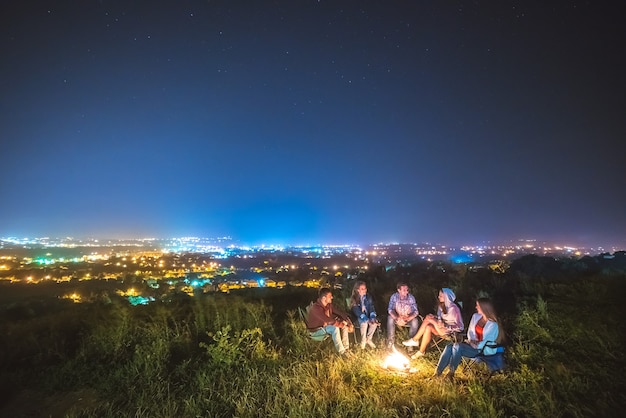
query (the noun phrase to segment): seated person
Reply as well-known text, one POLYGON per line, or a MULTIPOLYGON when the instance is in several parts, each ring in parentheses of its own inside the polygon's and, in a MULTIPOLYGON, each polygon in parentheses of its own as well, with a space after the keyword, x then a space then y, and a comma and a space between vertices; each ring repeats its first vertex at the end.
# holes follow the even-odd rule
POLYGON ((420 346, 420 349, 411 358, 417 358, 423 356, 427 347, 431 340, 432 335, 443 337, 449 336, 453 333, 463 331, 464 327, 460 309, 458 305, 454 302, 456 297, 453 291, 448 288, 443 288, 439 291, 438 298, 438 307, 436 316, 430 314, 425 317, 416 335, 412 338, 403 342, 404 346, 420 346), (421 337, 421 345, 419 342, 421 337))
POLYGON ((418 308, 414 296, 410 294, 408 285, 401 281, 397 286, 397 292, 390 297, 388 308, 387 331, 387 341, 388 347, 394 346, 395 338, 395 325, 402 327, 409 326, 409 338, 412 338, 416 333, 418 329, 419 323, 417 318, 419 314, 418 308))
POLYGON ((329 334, 333 341, 335 348, 340 355, 350 355, 349 350, 349 332, 351 327, 353 327, 348 314, 337 308, 332 303, 333 295, 329 288, 324 287, 319 290, 319 297, 310 307, 307 317, 307 327, 312 337, 329 334))
POLYGON ((446 346, 439 359, 436 370, 436 376, 441 376, 446 367, 449 367, 448 378, 453 379, 455 372, 463 357, 473 358, 481 354, 490 355, 496 354, 498 348, 487 345, 488 342, 497 344, 501 341, 503 333, 500 330, 500 325, 494 311, 493 306, 490 300, 486 298, 479 298, 476 303, 476 311, 478 312, 473 315, 468 328, 468 338, 466 342, 450 344, 446 346))
POLYGON ((379 324, 371 295, 367 293, 367 287, 364 281, 356 281, 352 293, 350 300, 350 307, 358 322, 360 330, 361 340, 361 349, 365 349, 366 345, 372 348, 376 348, 376 345, 373 343, 372 338, 379 324))

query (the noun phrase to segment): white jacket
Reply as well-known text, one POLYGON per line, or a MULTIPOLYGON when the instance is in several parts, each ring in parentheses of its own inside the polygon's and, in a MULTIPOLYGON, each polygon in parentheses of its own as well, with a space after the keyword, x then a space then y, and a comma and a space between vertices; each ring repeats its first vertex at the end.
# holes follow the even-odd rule
MULTIPOLYGON (((495 345, 498 337, 499 329, 498 324, 488 319, 483 328, 483 339, 478 342, 477 349, 484 349, 483 352, 486 355, 491 355, 496 354, 496 348, 485 346, 488 343, 495 345)), ((468 329, 468 339, 475 342, 478 338, 475 329, 478 322, 482 317, 479 313, 475 313, 472 317, 468 329)))
POLYGON ((460 309, 457 304, 454 303, 456 297, 453 291, 448 288, 443 288, 442 292, 444 296, 444 303, 448 314, 444 314, 442 309, 439 305, 437 312, 437 317, 443 320, 449 332, 459 332, 463 331, 464 327, 460 309))

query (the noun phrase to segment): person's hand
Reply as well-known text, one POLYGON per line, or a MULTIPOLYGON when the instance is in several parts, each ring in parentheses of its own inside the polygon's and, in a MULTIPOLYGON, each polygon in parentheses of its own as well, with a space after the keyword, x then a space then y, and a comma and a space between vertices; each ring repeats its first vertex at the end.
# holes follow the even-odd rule
POLYGON ((443 321, 439 321, 435 323, 435 325, 440 335, 447 334, 448 332, 448 330, 443 321))
POLYGON ((430 324, 434 326, 437 326, 438 322, 437 318, 432 315, 428 315, 430 316, 425 317, 423 323, 426 324, 430 324))
POLYGON ((406 322, 401 318, 397 318, 396 323, 401 327, 405 326, 406 324, 406 322))

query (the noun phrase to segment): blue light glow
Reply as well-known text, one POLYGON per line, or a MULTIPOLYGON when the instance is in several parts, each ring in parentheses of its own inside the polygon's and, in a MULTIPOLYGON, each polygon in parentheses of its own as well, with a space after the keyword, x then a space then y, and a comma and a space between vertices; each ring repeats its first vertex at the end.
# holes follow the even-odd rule
POLYGON ((461 253, 457 253, 450 256, 450 261, 451 261, 458 264, 463 263, 473 262, 473 255, 469 253, 465 252, 461 253))
POLYGON ((146 305, 150 302, 156 300, 152 297, 134 296, 128 296, 128 299, 131 304, 131 305, 135 306, 140 305, 146 305))

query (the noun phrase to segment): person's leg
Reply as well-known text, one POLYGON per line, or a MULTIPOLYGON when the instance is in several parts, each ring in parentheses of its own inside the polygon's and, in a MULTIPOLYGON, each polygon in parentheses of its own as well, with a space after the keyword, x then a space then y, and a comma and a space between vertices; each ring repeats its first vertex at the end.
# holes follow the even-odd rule
POLYGON ((436 370, 436 373, 438 376, 442 374, 445 369, 450 363, 450 361, 452 357, 453 345, 449 343, 444 349, 439 359, 436 370))
POLYGON ((326 330, 323 328, 321 328, 313 332, 310 332, 309 334, 311 338, 312 339, 316 341, 322 341, 326 338, 327 334, 326 330))
POLYGON ((349 349, 349 332, 347 327, 342 327, 341 330, 342 343, 345 350, 349 349))
POLYGON ((331 337, 333 341, 336 351, 341 354, 345 351, 347 347, 343 344, 342 337, 340 334, 340 328, 333 325, 327 325, 324 329, 331 337))
POLYGON ((409 333, 409 337, 410 339, 414 337, 416 334, 418 330, 419 326, 419 321, 417 318, 417 317, 412 320, 411 320, 409 324, 410 328, 409 333))
POLYGON ((388 346, 390 346, 394 344, 395 334, 395 321, 394 319, 390 314, 387 318, 387 342, 388 346))
POLYGON ((433 326, 429 324, 425 327, 421 327, 421 328, 425 328, 421 342, 420 348, 419 351, 424 354, 431 340, 431 338, 433 331, 433 326))
POLYGON ((378 323, 369 323, 368 327, 367 336, 367 341, 370 341, 371 343, 374 333, 375 333, 378 326, 378 323))
POLYGON ((419 328, 417 332, 413 338, 412 339, 416 341, 418 341, 423 335, 425 331, 425 329, 428 325, 428 323, 426 319, 419 328))
POLYGON ((368 326, 368 322, 366 321, 359 324, 361 340, 360 342, 361 346, 361 348, 365 348, 366 342, 368 338, 367 334, 368 326))
POLYGON ((450 374, 453 376, 463 357, 472 358, 477 356, 480 352, 480 350, 474 348, 466 343, 455 343, 452 355, 450 362, 450 374))

